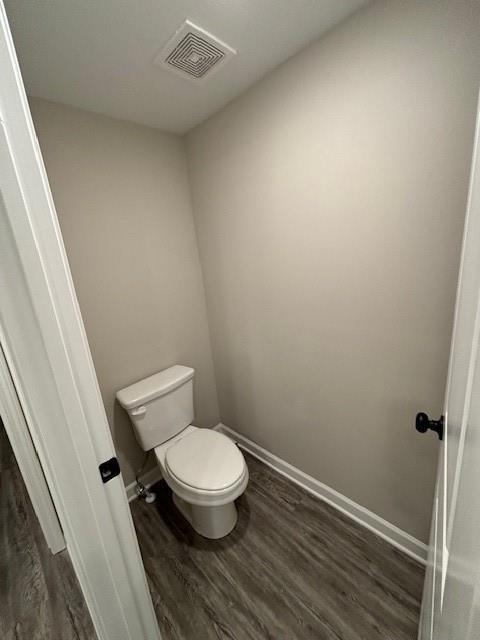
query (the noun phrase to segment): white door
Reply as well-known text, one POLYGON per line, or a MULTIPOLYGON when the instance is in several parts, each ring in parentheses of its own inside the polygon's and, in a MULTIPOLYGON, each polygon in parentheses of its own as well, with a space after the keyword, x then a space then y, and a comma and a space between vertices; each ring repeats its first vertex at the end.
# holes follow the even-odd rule
POLYGON ((420 640, 471 640, 480 638, 479 618, 480 614, 480 383, 479 335, 480 331, 480 201, 479 114, 477 114, 477 129, 475 140, 461 262, 444 411, 444 438, 441 442, 428 562, 419 635, 420 640))

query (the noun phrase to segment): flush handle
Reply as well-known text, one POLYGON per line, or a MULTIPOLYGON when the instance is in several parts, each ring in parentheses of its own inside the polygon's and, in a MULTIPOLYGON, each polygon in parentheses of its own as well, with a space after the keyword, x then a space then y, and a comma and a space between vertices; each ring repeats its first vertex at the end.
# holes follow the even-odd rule
POLYGON ((142 405, 131 410, 131 415, 136 417, 140 417, 146 414, 146 407, 142 405))
POLYGON ((442 416, 437 420, 431 420, 427 414, 423 412, 421 412, 416 415, 415 423, 415 427, 418 432, 423 433, 427 432, 429 429, 437 433, 440 440, 443 440, 444 428, 444 416, 442 416))

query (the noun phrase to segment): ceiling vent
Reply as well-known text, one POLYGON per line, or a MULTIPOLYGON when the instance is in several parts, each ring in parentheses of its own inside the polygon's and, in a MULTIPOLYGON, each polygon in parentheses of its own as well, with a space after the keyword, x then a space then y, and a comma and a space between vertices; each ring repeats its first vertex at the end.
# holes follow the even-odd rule
POLYGON ((236 51, 204 30, 187 20, 183 24, 162 50, 155 58, 154 63, 163 67, 185 78, 197 80, 202 80, 211 75, 221 67, 231 57, 236 54, 236 51))

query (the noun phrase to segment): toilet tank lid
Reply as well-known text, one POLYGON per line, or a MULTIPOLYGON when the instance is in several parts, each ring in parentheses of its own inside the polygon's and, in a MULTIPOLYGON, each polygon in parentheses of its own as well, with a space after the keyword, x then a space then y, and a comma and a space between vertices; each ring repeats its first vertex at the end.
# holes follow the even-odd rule
POLYGON ((175 365, 171 367, 137 382, 117 392, 116 396, 120 404, 126 409, 131 409, 164 395, 175 389, 193 378, 195 369, 180 365, 175 365))

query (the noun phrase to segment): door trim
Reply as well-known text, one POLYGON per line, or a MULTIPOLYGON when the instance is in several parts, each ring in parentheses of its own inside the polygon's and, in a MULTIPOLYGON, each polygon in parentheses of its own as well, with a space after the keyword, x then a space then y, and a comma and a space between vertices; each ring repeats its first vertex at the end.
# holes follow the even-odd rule
POLYGON ((0 334, 0 414, 31 502, 48 546, 52 553, 56 554, 65 549, 66 544, 50 492, 31 438, 28 426, 25 420, 7 364, 1 345, 2 339, 0 334))

